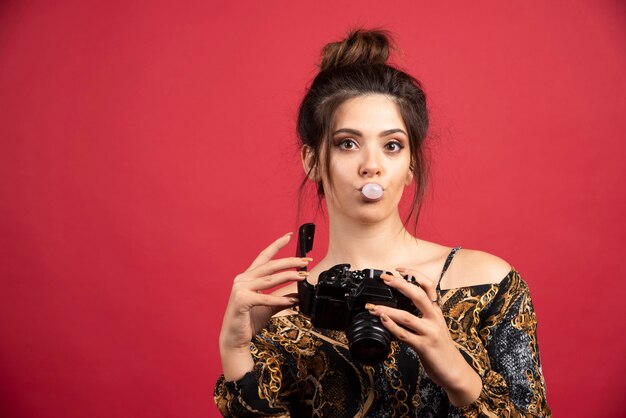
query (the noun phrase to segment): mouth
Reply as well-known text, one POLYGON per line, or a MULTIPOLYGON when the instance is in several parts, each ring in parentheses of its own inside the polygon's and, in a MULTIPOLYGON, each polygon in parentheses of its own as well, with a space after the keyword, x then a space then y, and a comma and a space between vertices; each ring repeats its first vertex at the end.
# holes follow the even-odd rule
POLYGON ((365 199, 367 201, 377 201, 381 199, 384 195, 384 191, 383 187, 379 184, 374 182, 364 184, 361 188, 358 189, 361 194, 365 199))

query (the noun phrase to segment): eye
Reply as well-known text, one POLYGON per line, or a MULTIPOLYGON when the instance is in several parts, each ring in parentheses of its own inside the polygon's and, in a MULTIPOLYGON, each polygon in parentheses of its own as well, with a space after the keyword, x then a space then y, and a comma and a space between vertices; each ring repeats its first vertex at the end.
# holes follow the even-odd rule
POLYGON ((351 150, 356 149, 357 145, 355 141, 351 139, 347 138, 338 141, 335 145, 339 148, 343 150, 351 150))
POLYGON ((396 141, 392 141, 385 144, 385 148, 387 151, 394 152, 398 152, 404 148, 404 147, 400 142, 396 141))

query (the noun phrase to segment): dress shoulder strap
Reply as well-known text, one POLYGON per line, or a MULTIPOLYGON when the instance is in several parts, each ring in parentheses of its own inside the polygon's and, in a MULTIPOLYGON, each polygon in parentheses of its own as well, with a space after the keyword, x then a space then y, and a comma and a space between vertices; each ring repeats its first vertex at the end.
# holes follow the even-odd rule
POLYGON ((446 261, 445 262, 441 273, 436 288, 439 293, 440 290, 440 283, 451 262, 458 250, 459 250, 463 247, 459 246, 458 246, 453 248, 447 257, 446 261))

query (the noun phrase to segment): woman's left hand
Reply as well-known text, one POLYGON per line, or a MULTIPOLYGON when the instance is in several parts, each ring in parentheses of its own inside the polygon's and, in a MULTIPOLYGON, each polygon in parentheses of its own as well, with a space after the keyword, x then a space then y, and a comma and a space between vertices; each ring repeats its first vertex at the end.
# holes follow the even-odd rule
POLYGON ((403 310, 380 305, 366 305, 372 314, 380 317, 383 324, 395 338, 411 346, 417 353, 426 372, 433 382, 442 387, 447 393, 453 403, 469 404, 479 396, 482 383, 478 375, 465 360, 454 343, 439 304, 435 283, 419 271, 410 269, 399 268, 395 269, 403 276, 413 276, 419 286, 414 285, 403 278, 386 274, 380 275, 387 285, 396 289, 409 298, 422 314, 421 318, 403 310))

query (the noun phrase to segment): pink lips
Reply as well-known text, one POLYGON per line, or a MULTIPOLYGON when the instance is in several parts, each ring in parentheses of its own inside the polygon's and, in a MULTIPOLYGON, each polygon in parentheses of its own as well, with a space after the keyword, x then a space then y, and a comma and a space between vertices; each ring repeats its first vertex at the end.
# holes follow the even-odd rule
POLYGON ((382 186, 377 183, 367 183, 361 188, 361 192, 364 197, 370 200, 374 201, 378 200, 382 197, 384 192, 382 186))

